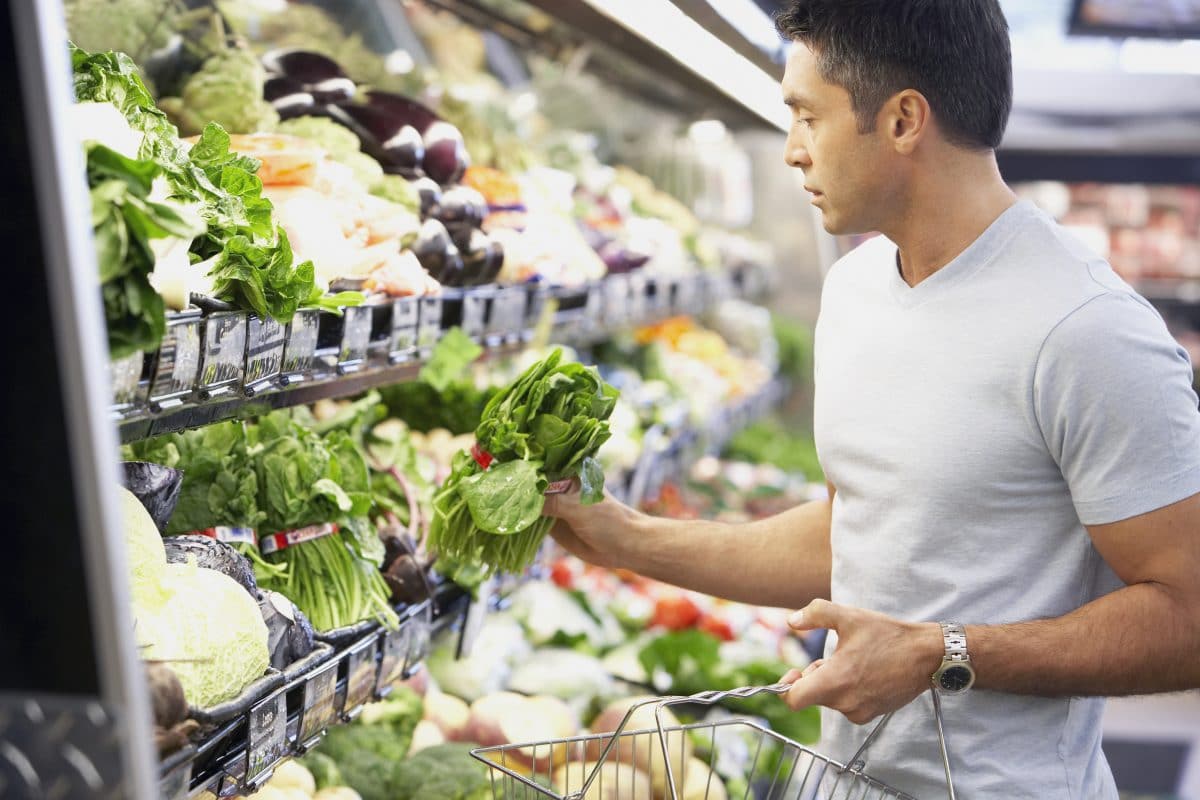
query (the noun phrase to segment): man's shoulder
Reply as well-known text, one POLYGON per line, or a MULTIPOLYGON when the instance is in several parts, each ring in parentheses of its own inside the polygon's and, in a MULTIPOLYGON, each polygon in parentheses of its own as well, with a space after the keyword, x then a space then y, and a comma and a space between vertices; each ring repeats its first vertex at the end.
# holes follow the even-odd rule
POLYGON ((879 234, 873 234, 842 256, 831 266, 824 279, 824 286, 826 290, 841 288, 848 282, 872 282, 886 279, 889 270, 895 269, 897 246, 884 236, 879 234))

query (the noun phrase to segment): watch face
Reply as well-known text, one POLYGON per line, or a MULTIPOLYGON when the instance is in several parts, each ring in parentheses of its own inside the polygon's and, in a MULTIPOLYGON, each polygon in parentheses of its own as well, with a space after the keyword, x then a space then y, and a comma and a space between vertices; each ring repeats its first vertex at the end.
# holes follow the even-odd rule
POLYGON ((957 692, 965 690, 971 684, 971 673, 968 668, 961 666, 952 666, 945 669, 940 675, 939 682, 942 689, 949 692, 957 692))

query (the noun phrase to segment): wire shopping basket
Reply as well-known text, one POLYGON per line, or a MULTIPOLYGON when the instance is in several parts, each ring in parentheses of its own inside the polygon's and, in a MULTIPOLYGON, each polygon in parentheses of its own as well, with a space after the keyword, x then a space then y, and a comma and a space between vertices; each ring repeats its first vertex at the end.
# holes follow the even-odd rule
MULTIPOLYGON (((765 693, 786 694, 791 684, 778 684, 648 700, 632 705, 615 731, 553 740, 478 748, 471 753, 490 768, 493 800, 535 800, 544 796, 556 800, 916 800, 912 797, 865 774, 865 753, 892 717, 887 713, 874 727, 847 766, 780 735, 753 720, 734 718, 680 725, 664 724, 663 710, 671 705, 691 704, 711 705, 727 698, 746 698, 765 693), (714 771, 718 740, 730 734, 744 737, 753 753, 744 793, 730 795, 714 771), (654 728, 627 730, 639 709, 653 705, 654 728), (692 758, 695 741, 706 744, 707 760, 692 758), (751 787, 750 778, 754 774, 761 777, 751 787)), ((945 743, 940 696, 931 688, 938 734, 949 799, 956 800, 945 743)))

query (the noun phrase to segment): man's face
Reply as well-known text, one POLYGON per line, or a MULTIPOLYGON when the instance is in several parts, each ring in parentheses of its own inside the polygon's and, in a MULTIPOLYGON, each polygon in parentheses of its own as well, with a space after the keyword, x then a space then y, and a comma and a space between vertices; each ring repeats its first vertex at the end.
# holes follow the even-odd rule
POLYGON ((805 44, 797 42, 791 46, 782 83, 784 100, 792 110, 792 122, 786 143, 785 162, 804 171, 805 187, 813 196, 812 203, 821 211, 824 228, 832 234, 860 233, 879 229, 878 214, 893 198, 893 170, 899 166, 888 155, 884 138, 872 130, 865 134, 860 132, 849 94, 845 89, 824 80, 818 70, 816 56, 805 44))

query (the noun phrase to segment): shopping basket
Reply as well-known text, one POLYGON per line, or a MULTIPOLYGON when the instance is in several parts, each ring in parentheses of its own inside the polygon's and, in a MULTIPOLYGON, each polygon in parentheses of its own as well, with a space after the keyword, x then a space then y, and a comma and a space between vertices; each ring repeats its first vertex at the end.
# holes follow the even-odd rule
MULTIPOLYGON (((684 703, 710 705, 727 698, 746 698, 765 693, 786 694, 791 684, 782 684, 652 699, 632 705, 615 731, 554 740, 477 748, 471 754, 491 768, 492 800, 524 800, 542 797, 570 800, 736 800, 740 797, 727 795, 713 769, 719 736, 742 735, 754 751, 747 777, 747 787, 740 800, 916 800, 864 773, 866 752, 893 716, 889 713, 881 718, 847 766, 776 733, 753 720, 733 718, 682 725, 664 725, 663 708, 684 703), (653 704, 656 728, 625 730, 639 708, 653 704), (698 736, 708 744, 709 758, 704 771, 688 760, 690 744, 698 736), (750 775, 766 776, 750 787, 750 775), (779 753, 768 760, 767 753, 778 748, 779 753), (773 765, 760 771, 760 762, 773 765)), ((945 743, 940 697, 931 688, 938 737, 950 800, 956 800, 945 743)))

